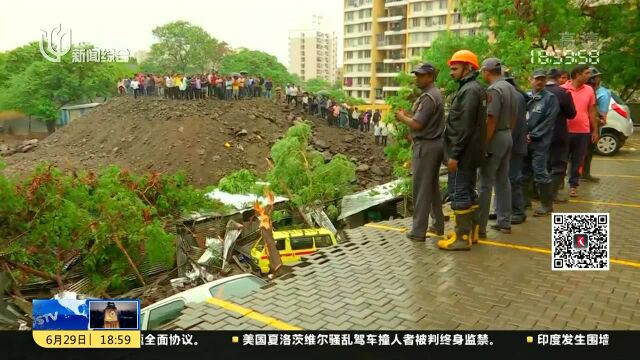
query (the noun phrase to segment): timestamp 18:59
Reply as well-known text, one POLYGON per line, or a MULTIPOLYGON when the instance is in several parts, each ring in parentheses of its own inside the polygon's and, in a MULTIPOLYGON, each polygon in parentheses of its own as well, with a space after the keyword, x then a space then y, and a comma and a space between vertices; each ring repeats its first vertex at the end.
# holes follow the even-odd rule
POLYGON ((542 49, 535 49, 530 52, 532 64, 547 65, 561 65, 584 64, 594 65, 599 63, 599 50, 580 50, 576 51, 568 50, 564 52, 564 54, 558 52, 552 53, 542 49))

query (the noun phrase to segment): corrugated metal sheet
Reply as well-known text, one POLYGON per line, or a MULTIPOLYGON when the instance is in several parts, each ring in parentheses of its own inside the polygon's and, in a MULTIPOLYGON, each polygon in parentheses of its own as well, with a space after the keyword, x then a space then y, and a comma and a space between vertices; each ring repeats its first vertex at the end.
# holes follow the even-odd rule
POLYGON ((402 180, 397 180, 347 196, 343 197, 341 205, 342 212, 338 218, 340 220, 367 209, 394 199, 399 198, 403 196, 393 194, 392 191, 402 180))

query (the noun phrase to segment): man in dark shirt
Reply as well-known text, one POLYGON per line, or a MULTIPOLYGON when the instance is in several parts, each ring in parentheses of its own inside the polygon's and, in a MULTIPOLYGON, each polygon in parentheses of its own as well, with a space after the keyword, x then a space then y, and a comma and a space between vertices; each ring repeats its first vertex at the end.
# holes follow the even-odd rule
POLYGON ((477 171, 484 161, 486 130, 486 92, 477 80, 479 66, 477 56, 469 50, 461 50, 456 52, 448 62, 451 77, 459 83, 459 88, 453 98, 446 122, 444 135, 445 157, 448 170, 448 186, 452 209, 455 215, 455 230, 444 239, 437 242, 437 246, 443 250, 469 250, 474 241, 472 236, 473 228, 473 220, 478 209, 478 200, 475 187, 477 171))
POLYGON ((413 105, 411 115, 402 110, 396 112, 396 118, 409 127, 413 143, 412 169, 413 185, 413 200, 414 208, 412 230, 406 235, 411 241, 425 241, 430 211, 434 215, 435 222, 430 230, 437 235, 444 235, 444 218, 439 187, 439 170, 443 157, 443 146, 442 135, 444 128, 444 105, 443 96, 434 84, 438 73, 435 67, 429 63, 424 63, 417 66, 412 72, 416 77, 416 85, 423 91, 413 105))
POLYGON ((557 69, 553 68, 547 72, 547 81, 545 89, 556 96, 559 104, 559 110, 554 123, 554 129, 550 147, 548 168, 551 173, 552 183, 552 189, 554 200, 563 202, 568 200, 568 194, 559 193, 559 189, 563 186, 567 169, 569 148, 569 135, 567 125, 567 119, 572 119, 576 116, 576 112, 573 100, 570 93, 558 86, 558 82, 563 72, 557 69))
POLYGON ((527 153, 527 148, 526 135, 527 131, 526 112, 526 104, 528 97, 524 92, 517 87, 513 76, 509 73, 505 73, 505 80, 513 86, 516 109, 516 121, 511 131, 513 145, 509 167, 509 176, 511 187, 512 201, 511 206, 512 210, 511 219, 511 225, 522 224, 526 219, 526 211, 522 188, 522 176, 523 160, 527 153))

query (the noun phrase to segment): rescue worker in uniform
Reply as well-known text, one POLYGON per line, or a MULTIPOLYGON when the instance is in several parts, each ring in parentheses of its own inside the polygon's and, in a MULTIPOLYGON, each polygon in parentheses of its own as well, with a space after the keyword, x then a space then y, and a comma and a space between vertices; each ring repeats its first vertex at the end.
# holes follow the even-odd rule
POLYGON ((553 211, 552 206, 553 201, 552 182, 547 167, 549 149, 553 135, 553 127, 559 111, 559 105, 555 95, 545 89, 546 81, 546 74, 544 70, 535 70, 530 80, 532 87, 532 95, 527 104, 527 133, 528 153, 523 171, 523 178, 526 183, 533 177, 536 189, 540 199, 540 206, 534 210, 534 216, 544 216, 549 214, 553 211))
MULTIPOLYGON (((513 76, 507 69, 503 67, 503 78, 513 87, 516 110, 516 120, 514 127, 511 131, 512 141, 513 145, 509 165, 509 179, 511 187, 511 225, 515 225, 520 224, 526 221, 526 213, 525 200, 522 185, 522 173, 524 158, 527 154, 527 145, 526 136, 527 132, 526 113, 526 104, 529 96, 525 92, 518 88, 513 76)), ((496 220, 497 216, 495 211, 489 215, 489 220, 496 220)), ((494 197, 494 210, 497 205, 496 197, 494 197)))
POLYGON ((480 169, 479 184, 479 200, 480 212, 475 220, 474 237, 485 238, 490 209, 492 192, 495 186, 497 224, 490 226, 494 229, 506 233, 511 233, 511 185, 509 179, 509 165, 513 143, 510 129, 515 126, 517 109, 514 88, 502 77, 502 64, 498 58, 488 58, 483 62, 481 70, 484 80, 490 84, 487 89, 486 139, 486 161, 480 169))
POLYGON ((560 193, 559 191, 564 185, 564 180, 566 175, 569 156, 569 135, 567 125, 568 119, 572 119, 577 115, 572 97, 566 90, 559 86, 559 80, 562 74, 567 72, 552 68, 547 72, 547 83, 544 89, 554 94, 559 104, 559 111, 554 122, 553 133, 549 154, 549 162, 548 167, 551 173, 553 197, 555 201, 564 202, 568 201, 569 197, 567 193, 560 193))
POLYGON ((459 83, 459 88, 452 101, 445 127, 444 139, 445 145, 445 159, 448 170, 448 181, 449 197, 455 217, 455 228, 453 233, 447 235, 446 239, 439 240, 437 246, 444 250, 469 250, 473 241, 472 236, 472 230, 474 214, 478 209, 475 185, 477 174, 477 170, 482 164, 484 157, 484 143, 486 135, 486 92, 477 80, 479 66, 477 56, 469 50, 461 50, 454 53, 448 62, 451 77, 459 83))
POLYGON ((513 145, 509 167, 509 178, 511 186, 511 207, 512 211, 511 216, 511 224, 514 225, 520 224, 526 221, 526 212, 525 203, 522 186, 522 174, 524 158, 527 154, 527 145, 526 136, 527 132, 526 111, 526 104, 528 99, 528 95, 518 88, 511 73, 507 72, 504 79, 513 87, 516 110, 516 121, 511 131, 513 145))
POLYGON ((414 207, 412 229, 406 236, 412 241, 425 241, 428 228, 428 222, 430 211, 435 221, 433 227, 429 229, 437 235, 444 235, 444 217, 442 209, 442 201, 439 186, 439 169, 443 159, 443 144, 442 135, 444 128, 444 105, 443 96, 434 83, 438 74, 437 69, 431 63, 421 63, 412 72, 416 78, 416 85, 423 91, 413 104, 411 115, 400 109, 396 114, 396 119, 409 127, 413 144, 412 149, 413 153, 411 162, 413 185, 413 201, 414 207))

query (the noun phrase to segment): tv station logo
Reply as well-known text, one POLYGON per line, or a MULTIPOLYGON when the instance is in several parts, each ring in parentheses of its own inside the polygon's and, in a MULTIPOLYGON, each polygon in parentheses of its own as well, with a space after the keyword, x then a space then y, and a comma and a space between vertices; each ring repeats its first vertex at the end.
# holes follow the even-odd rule
POLYGON ((139 300, 106 300, 98 299, 94 300, 60 299, 34 299, 33 304, 33 330, 139 330, 140 304, 139 300))

